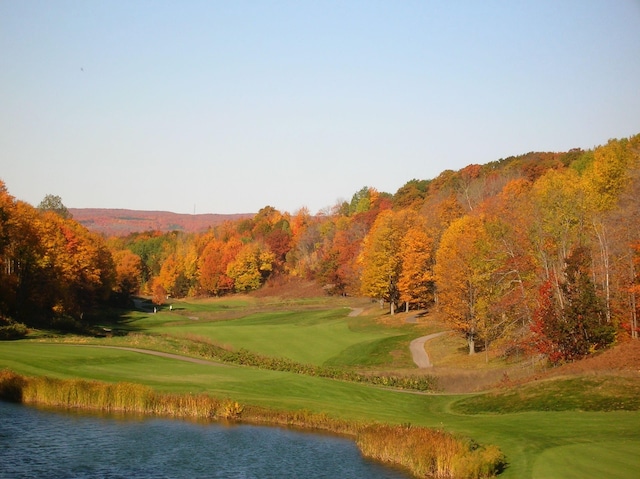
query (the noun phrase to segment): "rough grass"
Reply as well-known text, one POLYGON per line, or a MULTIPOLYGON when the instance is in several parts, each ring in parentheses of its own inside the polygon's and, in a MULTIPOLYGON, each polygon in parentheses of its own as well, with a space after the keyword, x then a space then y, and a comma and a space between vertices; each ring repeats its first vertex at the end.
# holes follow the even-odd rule
MULTIPOLYGON (((434 366, 430 372, 438 379, 438 383, 442 390, 451 393, 464 393, 486 391, 507 380, 511 381, 529 377, 541 370, 541 365, 537 362, 532 362, 523 358, 509 360, 501 355, 501 350, 496 347, 490 348, 488 352, 480 351, 473 355, 469 355, 468 345, 462 336, 453 332, 448 333, 431 340, 424 346, 434 366)), ((442 330, 446 329, 448 325, 436 320, 442 330)))
POLYGON ((529 383, 523 385, 468 398, 457 402, 455 406, 455 411, 466 414, 478 414, 487 413, 502 414, 533 411, 640 411, 640 381, 636 378, 616 376, 559 378, 529 383))

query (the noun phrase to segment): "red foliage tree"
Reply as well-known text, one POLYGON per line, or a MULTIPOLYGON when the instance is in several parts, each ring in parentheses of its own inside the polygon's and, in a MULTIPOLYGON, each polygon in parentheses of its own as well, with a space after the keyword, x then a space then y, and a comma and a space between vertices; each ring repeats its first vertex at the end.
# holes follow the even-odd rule
POLYGON ((582 358, 595 351, 606 347, 613 342, 615 331, 612 325, 607 323, 604 303, 597 295, 590 273, 590 254, 584 247, 579 247, 571 253, 567 259, 564 273, 565 279, 560 285, 560 293, 563 297, 561 301, 555 292, 552 279, 545 282, 541 289, 540 306, 535 313, 532 328, 538 350, 547 355, 552 362, 571 361, 582 358))

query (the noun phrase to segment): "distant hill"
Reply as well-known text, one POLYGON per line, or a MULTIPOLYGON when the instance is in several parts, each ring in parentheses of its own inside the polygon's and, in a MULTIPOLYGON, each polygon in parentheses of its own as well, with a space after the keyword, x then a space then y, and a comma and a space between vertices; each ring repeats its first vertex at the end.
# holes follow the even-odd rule
POLYGON ((73 215, 74 219, 92 231, 109 236, 125 236, 133 232, 156 231, 166 232, 171 231, 197 232, 206 231, 209 227, 220 224, 226 221, 253 217, 254 213, 240 214, 182 214, 159 211, 145 211, 122 209, 76 208, 69 208, 69 212, 73 215))

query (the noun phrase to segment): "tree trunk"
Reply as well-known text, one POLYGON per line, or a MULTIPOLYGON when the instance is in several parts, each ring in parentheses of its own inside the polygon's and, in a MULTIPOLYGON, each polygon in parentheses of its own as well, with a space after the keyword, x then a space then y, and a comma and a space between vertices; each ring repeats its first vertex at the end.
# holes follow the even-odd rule
POLYGON ((489 345, 487 340, 486 337, 484 342, 485 358, 485 363, 489 364, 488 349, 489 345))
POLYGON ((631 319, 630 323, 631 327, 631 335, 632 339, 638 339, 637 313, 637 306, 636 297, 635 293, 631 292, 629 300, 630 298, 631 319))
POLYGON ((469 355, 471 355, 475 354, 475 340, 472 334, 467 337, 467 339, 469 347, 469 355))
POLYGON ((610 257, 608 239, 607 239, 605 227, 603 223, 598 224, 594 221, 593 226, 599 243, 600 259, 603 270, 602 286, 605 293, 606 313, 606 318, 608 324, 611 320, 611 303, 610 280, 610 257))
MULTIPOLYGON (((632 339, 638 339, 638 331, 637 308, 637 300, 635 292, 632 290, 630 290, 629 297, 629 304, 631 316, 630 318, 631 334, 632 339)), ((629 281, 632 282, 634 281, 637 275, 636 273, 634 261, 632 260, 629 265, 630 267, 630 273, 629 281)))

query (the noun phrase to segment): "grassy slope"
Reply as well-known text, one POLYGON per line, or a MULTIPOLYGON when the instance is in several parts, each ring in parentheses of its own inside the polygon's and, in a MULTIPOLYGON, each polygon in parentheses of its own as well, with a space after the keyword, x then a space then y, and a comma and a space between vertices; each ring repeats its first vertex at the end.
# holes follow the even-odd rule
MULTIPOLYGON (((420 334, 421 328, 407 324, 400 327, 381 327, 366 319, 348 317, 349 308, 327 305, 327 309, 312 308, 301 315, 299 308, 304 308, 305 304, 293 304, 294 309, 283 309, 281 304, 277 310, 254 312, 245 316, 231 314, 232 320, 226 319, 231 311, 241 309, 238 301, 230 303, 209 301, 205 303, 190 303, 180 302, 172 312, 165 310, 155 315, 134 314, 127 326, 132 329, 187 338, 205 338, 216 344, 237 349, 243 348, 262 355, 277 357, 285 357, 304 364, 343 366, 376 366, 390 362, 387 353, 400 342, 404 342, 420 334)), ((407 349, 402 347, 403 354, 396 366, 414 367, 407 349)), ((261 310, 253 303, 249 311, 261 310)))
MULTIPOLYGON (((502 476, 506 478, 549 477, 604 477, 591 472, 604 471, 608 477, 636 477, 632 452, 640 449, 640 412, 579 412, 572 410, 557 412, 530 411, 505 414, 473 414, 473 404, 464 412, 456 403, 469 403, 471 396, 423 395, 377 389, 367 386, 277 372, 231 366, 200 365, 124 351, 60 344, 22 342, 0 342, 0 368, 8 367, 22 374, 78 377, 108 381, 128 381, 146 384, 162 390, 193 392, 205 391, 217 396, 233 398, 241 402, 286 409, 306 409, 341 417, 441 427, 467 435, 482 443, 498 444, 507 456, 511 464, 502 476)), ((272 335, 273 342, 281 335, 296 337, 298 330, 307 327, 317 351, 307 355, 319 363, 338 356, 345 360, 352 355, 344 352, 350 350, 384 351, 380 357, 388 357, 389 347, 385 340, 401 334, 404 327, 383 328, 362 322, 345 332, 344 327, 351 320, 339 315, 307 312, 298 314, 299 322, 283 313, 280 317, 286 322, 277 333, 270 332, 269 315, 231 321, 207 323, 215 330, 225 325, 229 341, 236 342, 245 329, 272 335), (352 334, 351 340, 341 343, 345 349, 336 355, 331 337, 352 334), (320 327, 326 321, 328 327, 320 327)), ((149 318, 140 317, 130 325, 140 328, 152 320, 160 331, 161 315, 149 318)), ((164 332, 176 327, 176 331, 188 326, 175 324, 173 320, 165 323, 164 332)), ((293 343, 281 342, 282 353, 293 343)), ((417 335, 414 327, 407 325, 410 334, 417 335)), ((289 352, 295 360, 304 356, 289 352)), ((199 328, 207 328, 205 323, 197 323, 199 328)), ((212 311, 200 304, 201 311, 212 311)))
POLYGON ((204 337, 218 344, 228 345, 237 349, 242 348, 268 356, 289 358, 298 362, 319 365, 338 355, 347 348, 365 342, 374 341, 386 336, 399 334, 393 331, 375 331, 355 333, 350 331, 348 323, 344 319, 346 315, 346 309, 307 312, 302 319, 299 313, 288 311, 269 313, 257 313, 232 321, 216 321, 212 322, 192 321, 186 322, 182 321, 150 327, 150 331, 187 336, 191 335, 204 337))

